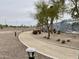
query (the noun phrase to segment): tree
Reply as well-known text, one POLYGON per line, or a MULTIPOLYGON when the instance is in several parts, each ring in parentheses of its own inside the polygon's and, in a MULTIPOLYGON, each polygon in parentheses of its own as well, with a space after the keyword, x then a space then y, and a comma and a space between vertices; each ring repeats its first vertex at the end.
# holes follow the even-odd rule
POLYGON ((48 4, 47 4, 43 1, 39 2, 38 2, 35 4, 37 12, 35 16, 36 16, 37 19, 40 24, 44 24, 47 25, 48 37, 47 36, 48 40, 50 37, 50 33, 49 26, 50 28, 48 21, 49 23, 48 14, 48 4))
POLYGON ((38 2, 35 4, 37 12, 36 15, 35 15, 39 23, 47 25, 47 30, 48 30, 48 39, 50 38, 50 24, 52 29, 52 24, 53 24, 53 21, 54 19, 59 17, 59 14, 61 11, 62 8, 61 6, 65 3, 63 3, 63 0, 62 1, 60 0, 60 1, 51 0, 53 1, 52 6, 49 7, 49 4, 47 4, 44 1, 38 2), (49 19, 49 18, 51 18, 49 19), (49 23, 49 22, 51 22, 49 23), (49 7, 49 8, 48 8, 49 7), (51 20, 50 19, 51 19, 51 20))
POLYGON ((39 20, 38 21, 37 26, 40 27, 41 31, 43 28, 44 23, 44 19, 41 14, 41 13, 36 13, 35 15, 35 19, 39 20))
POLYGON ((51 5, 48 12, 49 14, 47 15, 51 18, 50 22, 51 28, 51 32, 52 34, 53 22, 53 21, 58 19, 60 17, 60 13, 63 13, 65 9, 65 0, 51 0, 49 1, 53 3, 51 3, 52 7, 51 5))
POLYGON ((71 14, 73 18, 78 19, 79 17, 79 6, 78 2, 79 4, 79 0, 70 0, 70 1, 73 5, 74 6, 71 10, 71 14))

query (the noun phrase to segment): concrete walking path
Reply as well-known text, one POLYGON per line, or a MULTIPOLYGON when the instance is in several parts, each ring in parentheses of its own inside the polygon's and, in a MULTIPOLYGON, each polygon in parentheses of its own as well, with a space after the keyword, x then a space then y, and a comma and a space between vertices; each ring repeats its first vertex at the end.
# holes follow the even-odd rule
MULTIPOLYGON (((26 48, 26 46, 25 46, 19 41, 17 37, 14 36, 14 32, 16 31, 12 30, 13 31, 10 30, 6 31, 0 31, 0 59, 28 59, 28 56, 25 50, 26 48)), ((21 32, 17 31, 17 35, 18 34, 21 32)))
POLYGON ((57 59, 78 59, 78 57, 79 51, 77 50, 72 49, 58 46, 49 44, 43 41, 41 41, 33 37, 31 33, 33 32, 29 31, 28 32, 24 32, 19 35, 19 40, 26 46, 31 47, 36 49, 37 51, 38 52, 52 58, 57 59))

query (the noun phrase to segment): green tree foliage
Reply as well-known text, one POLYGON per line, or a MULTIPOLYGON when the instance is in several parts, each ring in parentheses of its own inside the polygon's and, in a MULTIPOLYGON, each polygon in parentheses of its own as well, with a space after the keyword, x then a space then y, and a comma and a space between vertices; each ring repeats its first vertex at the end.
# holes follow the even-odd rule
POLYGON ((48 15, 51 19, 51 25, 50 23, 51 27, 51 31, 52 33, 53 21, 58 19, 60 16, 60 14, 58 14, 64 12, 64 8, 65 0, 51 0, 52 4, 52 6, 50 6, 48 13, 50 14, 48 15))
MULTIPOLYGON (((37 13, 35 14, 35 18, 37 19, 39 24, 45 25, 44 24, 47 25, 47 29, 48 29, 48 40, 50 38, 50 25, 52 25, 53 24, 53 21, 54 19, 58 19, 60 11, 61 12, 63 9, 62 9, 62 5, 64 5, 64 0, 56 1, 55 0, 51 0, 52 3, 52 6, 49 5, 49 4, 47 4, 44 1, 39 1, 35 3, 36 9, 37 10, 37 13), (49 18, 51 18, 49 19, 49 18), (49 22, 51 22, 49 23, 49 22), (51 20, 50 20, 51 19, 51 20)), ((52 28, 52 26, 51 27, 52 28)))
POLYGON ((48 35, 48 40, 50 37, 50 33, 49 26, 48 21, 49 23, 48 14, 48 4, 47 4, 43 1, 39 1, 35 4, 37 12, 35 16, 37 17, 35 18, 39 21, 37 22, 43 25, 45 25, 43 24, 47 25, 48 35))

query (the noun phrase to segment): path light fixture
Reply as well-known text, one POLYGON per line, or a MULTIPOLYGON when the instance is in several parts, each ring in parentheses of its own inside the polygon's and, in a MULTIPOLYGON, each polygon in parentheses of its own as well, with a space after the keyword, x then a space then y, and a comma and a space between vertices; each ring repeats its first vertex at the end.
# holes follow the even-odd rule
POLYGON ((74 13, 75 17, 77 14, 77 12, 75 10, 74 13))
POLYGON ((33 48, 27 48, 26 51, 28 54, 29 59, 35 59, 35 51, 37 51, 33 48))

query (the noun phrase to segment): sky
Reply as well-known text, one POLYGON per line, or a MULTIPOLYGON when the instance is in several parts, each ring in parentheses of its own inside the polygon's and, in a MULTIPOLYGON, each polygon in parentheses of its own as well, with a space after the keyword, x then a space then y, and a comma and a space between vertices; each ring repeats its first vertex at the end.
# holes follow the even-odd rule
POLYGON ((0 23, 3 24, 16 25, 23 25, 21 24, 26 25, 35 25, 36 23, 36 22, 33 18, 31 14, 35 12, 35 8, 34 3, 36 0, 0 0, 0 23))
MULTIPOLYGON (((32 15, 30 15, 36 12, 34 4, 36 1, 39 1, 37 0, 0 0, 0 24, 4 24, 13 25, 28 25, 26 26, 31 25, 36 25, 37 21, 35 20, 34 19, 32 15)), ((65 15, 64 19, 65 18, 67 18, 69 17, 65 15)), ((48 0, 44 0, 46 1, 48 0)))

